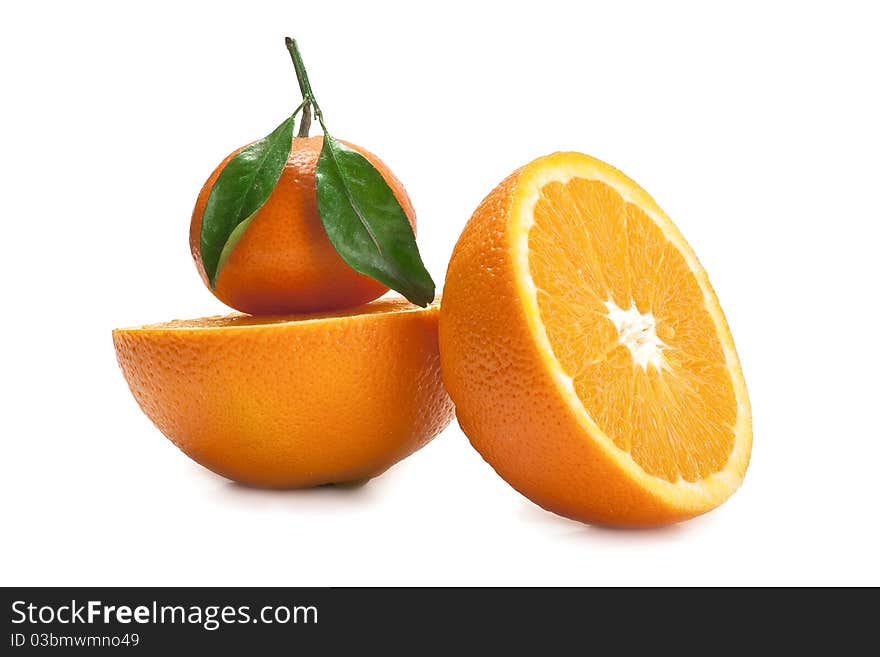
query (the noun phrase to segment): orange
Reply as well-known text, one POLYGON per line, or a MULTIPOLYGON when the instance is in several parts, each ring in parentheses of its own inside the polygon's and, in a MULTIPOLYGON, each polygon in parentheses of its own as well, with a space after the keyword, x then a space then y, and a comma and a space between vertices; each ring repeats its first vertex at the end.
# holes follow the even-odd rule
POLYGON ((611 166, 579 153, 557 153, 534 161, 505 179, 478 207, 455 247, 446 278, 440 324, 441 361, 444 381, 456 407, 460 426, 480 453, 511 486, 550 511, 583 521, 628 526, 651 526, 680 521, 718 506, 742 483, 751 450, 751 410, 738 358, 723 312, 702 266, 678 229, 643 189, 611 166))
POLYGON ((225 477, 254 486, 283 488, 362 480, 377 475, 426 444, 447 425, 453 414, 452 404, 441 383, 437 337, 438 305, 422 309, 398 299, 375 301, 348 314, 337 313, 299 317, 256 317, 237 315, 178 321, 113 331, 119 365, 140 408, 169 439, 195 461, 225 477))
MULTIPOLYGON (((278 314, 326 311, 357 306, 376 299, 389 289, 383 284, 354 270, 342 260, 327 237, 318 213, 315 183, 315 168, 323 143, 323 136, 294 138, 289 158, 274 190, 254 218, 218 274, 213 294, 225 304, 240 311, 253 314, 278 314)), ((234 151, 218 166, 201 189, 193 212, 190 230, 190 245, 194 260, 203 280, 210 288, 200 255, 200 238, 202 217, 212 188, 224 166, 239 151, 234 151)), ((402 184, 379 158, 359 146, 343 142, 362 154, 379 171, 391 188, 414 229, 416 224, 414 208, 402 184)))

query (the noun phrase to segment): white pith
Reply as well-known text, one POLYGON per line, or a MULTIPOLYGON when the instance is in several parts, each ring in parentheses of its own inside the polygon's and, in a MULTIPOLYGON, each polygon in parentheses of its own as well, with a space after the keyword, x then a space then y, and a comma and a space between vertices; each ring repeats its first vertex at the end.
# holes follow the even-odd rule
POLYGON ((615 326, 618 332, 619 342, 628 348, 636 364, 646 370, 651 366, 661 370, 665 364, 662 352, 667 347, 656 334, 656 321, 652 312, 642 313, 636 308, 634 303, 627 309, 623 309, 610 299, 604 303, 609 312, 605 315, 615 326))

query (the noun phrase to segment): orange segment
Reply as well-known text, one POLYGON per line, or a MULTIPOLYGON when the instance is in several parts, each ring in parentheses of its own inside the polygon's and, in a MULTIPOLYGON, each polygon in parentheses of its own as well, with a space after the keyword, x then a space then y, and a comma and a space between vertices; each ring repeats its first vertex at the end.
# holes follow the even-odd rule
POLYGON ((506 178, 479 206, 458 241, 448 269, 439 329, 444 382, 454 401, 461 426, 476 449, 515 488, 545 508, 581 520, 623 525, 657 525, 692 517, 719 505, 741 484, 751 449, 751 411, 736 351, 717 298, 696 256, 675 226, 644 190, 610 165, 579 153, 558 153, 534 161, 506 178))

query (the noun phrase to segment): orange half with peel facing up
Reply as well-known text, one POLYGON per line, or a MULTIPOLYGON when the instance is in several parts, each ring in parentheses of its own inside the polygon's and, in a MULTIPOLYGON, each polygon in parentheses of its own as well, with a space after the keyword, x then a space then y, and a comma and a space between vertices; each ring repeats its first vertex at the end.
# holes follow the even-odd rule
POLYGON ((440 319, 440 348, 444 382, 456 406, 460 425, 482 457, 512 486, 547 510, 582 521, 628 526, 660 525, 693 517, 721 504, 740 485, 748 464, 752 441, 750 405, 738 357, 722 310, 702 266, 678 229, 643 189, 612 166, 580 153, 557 153, 538 159, 510 175, 481 203, 461 235, 449 264, 440 319))
POLYGON ((115 330, 112 335, 121 369, 137 402, 148 417, 176 445, 196 462, 229 479, 258 487, 290 488, 364 480, 378 475, 431 440, 452 418, 453 406, 441 383, 437 337, 438 304, 420 308, 401 300, 379 300, 345 313, 284 317, 258 317, 238 315, 179 321, 115 330))

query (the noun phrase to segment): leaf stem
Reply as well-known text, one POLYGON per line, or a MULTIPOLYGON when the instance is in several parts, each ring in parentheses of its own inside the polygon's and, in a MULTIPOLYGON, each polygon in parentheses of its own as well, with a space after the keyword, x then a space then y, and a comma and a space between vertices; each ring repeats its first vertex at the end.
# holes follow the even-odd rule
MULTIPOLYGON (((303 100, 297 107, 291 115, 291 119, 295 119, 297 115, 301 110, 307 113, 309 108, 307 100, 303 100)), ((305 119, 305 115, 301 121, 301 127, 303 122, 305 119)), ((306 131, 305 136, 308 136, 308 131, 306 131)), ((310 123, 310 116, 307 122, 310 123)), ((297 137, 303 136, 298 134, 297 137)))
POLYGON ((311 124, 311 107, 309 103, 303 100, 303 113, 300 122, 298 131, 296 136, 299 138, 307 138, 309 135, 311 124))
POLYGON ((303 114, 297 137, 308 137, 311 123, 311 112, 312 108, 325 135, 329 134, 323 119, 323 115, 312 91, 301 53, 296 40, 290 37, 285 37, 285 43, 294 65, 299 86, 304 102, 303 114))

